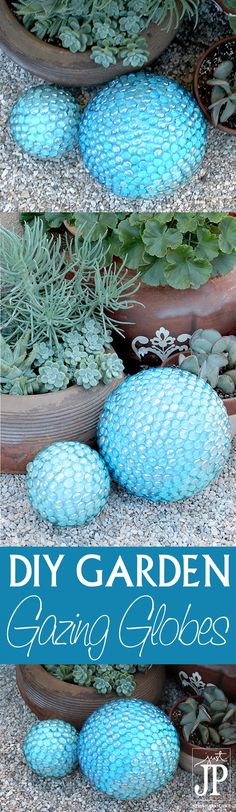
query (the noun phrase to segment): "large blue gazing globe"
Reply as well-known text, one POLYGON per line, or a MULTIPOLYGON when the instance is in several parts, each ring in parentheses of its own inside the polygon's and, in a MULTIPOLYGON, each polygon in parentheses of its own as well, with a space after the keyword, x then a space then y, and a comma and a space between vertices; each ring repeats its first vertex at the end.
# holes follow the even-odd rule
POLYGON ((110 477, 103 460, 96 451, 86 445, 79 442, 64 442, 59 441, 41 450, 36 456, 32 462, 28 463, 26 481, 29 499, 35 510, 47 521, 60 526, 71 526, 82 525, 88 522, 101 512, 106 503, 110 490, 110 477))
POLYGON ((220 473, 230 452, 231 439, 230 422, 223 402, 208 383, 192 374, 175 368, 151 368, 126 379, 107 399, 98 426, 98 443, 100 451, 113 479, 129 492, 154 501, 174 501, 190 497, 202 490, 220 473))
POLYGON ((63 157, 78 144, 78 131, 80 116, 80 105, 74 96, 66 89, 52 85, 43 84, 29 89, 18 98, 12 109, 9 120, 9 127, 12 137, 19 146, 31 155, 43 159, 51 159, 63 157))
POLYGON ((136 699, 126 700, 122 699, 107 703, 96 711, 86 720, 78 739, 78 756, 81 769, 85 776, 95 788, 115 798, 124 799, 140 799, 160 790, 171 780, 177 768, 179 759, 179 741, 175 727, 163 711, 148 702, 136 699))
POLYGON ((26 735, 23 744, 23 752, 28 765, 38 774, 43 777, 63 777, 72 771, 78 764, 77 744, 78 736, 76 729, 70 724, 63 721, 53 719, 36 723, 30 729, 26 735))
POLYGON ((150 73, 140 72, 117 78, 98 90, 85 109, 81 118, 79 134, 79 143, 82 156, 87 169, 96 180, 118 196, 129 198, 148 198, 171 192, 177 187, 187 182, 198 168, 204 155, 206 142, 206 121, 195 99, 186 89, 170 78, 150 73))

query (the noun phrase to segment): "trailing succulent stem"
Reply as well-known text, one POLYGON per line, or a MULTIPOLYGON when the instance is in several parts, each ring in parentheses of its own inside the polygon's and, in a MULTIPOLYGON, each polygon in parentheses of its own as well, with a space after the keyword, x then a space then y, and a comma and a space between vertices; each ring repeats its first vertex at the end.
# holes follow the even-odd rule
POLYGON ((200 702, 191 697, 178 705, 182 715, 180 723, 185 741, 194 741, 193 736, 197 731, 202 741, 203 745, 218 745, 222 743, 225 745, 230 745, 236 742, 236 705, 229 702, 222 690, 213 685, 207 685, 204 690, 200 702))
POLYGON ((146 63, 149 55, 147 40, 142 34, 151 22, 159 23, 168 31, 173 24, 176 28, 184 15, 197 19, 199 0, 134 0, 82 0, 78 5, 78 0, 25 0, 18 0, 12 4, 16 14, 26 28, 36 35, 39 39, 58 44, 74 53, 84 52, 89 48, 91 59, 107 68, 121 58, 124 65, 140 67, 146 63))
POLYGON ((211 96, 211 103, 208 107, 211 112, 212 122, 216 127, 219 123, 226 124, 236 113, 236 74, 234 68, 233 61, 227 60, 218 65, 215 69, 212 80, 208 80, 208 85, 212 87, 211 96))
POLYGON ((213 389, 218 389, 225 395, 234 395, 236 388, 236 336, 222 336, 218 331, 211 329, 206 330, 198 329, 192 336, 189 343, 191 355, 186 357, 181 353, 179 357, 179 365, 181 369, 192 373, 204 379, 211 385, 213 389))
POLYGON ((150 668, 150 665, 139 666, 135 665, 102 665, 44 665, 44 667, 50 674, 63 681, 83 686, 96 688, 97 692, 104 695, 114 691, 120 696, 132 696, 136 687, 135 674, 138 672, 144 672, 150 668))

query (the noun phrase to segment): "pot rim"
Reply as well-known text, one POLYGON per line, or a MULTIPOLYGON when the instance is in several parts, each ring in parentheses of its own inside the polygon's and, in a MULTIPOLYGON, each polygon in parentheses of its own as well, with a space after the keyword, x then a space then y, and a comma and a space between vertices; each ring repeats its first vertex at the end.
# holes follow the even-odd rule
MULTIPOLYGON (((198 103, 206 118, 209 123, 213 126, 210 113, 204 103, 200 94, 198 81, 199 77, 200 70, 207 57, 213 52, 218 49, 221 45, 227 42, 236 42, 236 35, 230 35, 219 39, 215 41, 215 42, 202 52, 196 64, 194 74, 193 81, 193 85, 194 93, 198 103)), ((218 124, 215 128, 220 130, 230 135, 236 135, 236 129, 231 128, 226 125, 222 124, 218 124)))
MULTIPOLYGON (((224 747, 231 750, 232 752, 236 752, 236 740, 230 745, 225 745, 221 742, 213 747, 209 747, 206 745, 195 745, 194 742, 186 741, 182 735, 180 730, 175 726, 175 730, 176 729, 179 736, 180 745, 180 749, 192 757, 193 748, 195 752, 194 757, 200 758, 204 756, 207 750, 212 755, 219 752, 224 747)), ((187 701, 190 697, 184 693, 183 697, 176 701, 171 708, 169 712, 169 717, 173 724, 173 715, 175 711, 182 702, 187 701)), ((202 697, 193 697, 199 704, 202 697)))
MULTIPOLYGON (((16 675, 18 671, 27 678, 28 669, 32 673, 32 669, 36 679, 39 678, 42 689, 54 688, 57 693, 62 694, 66 692, 72 697, 76 699, 79 693, 82 695, 92 698, 103 697, 93 686, 81 686, 61 680, 46 671, 41 664, 18 664, 16 667, 16 675)), ((145 677, 147 672, 137 672, 135 675, 135 679, 138 687, 145 677)), ((117 695, 115 691, 111 691, 107 696, 110 698, 118 699, 122 698, 117 695)), ((146 670, 150 672, 165 667, 157 664, 146 670)))
POLYGON ((236 16, 236 14, 235 10, 228 7, 227 6, 223 1, 224 0, 214 0, 214 4, 220 9, 228 16, 236 16))

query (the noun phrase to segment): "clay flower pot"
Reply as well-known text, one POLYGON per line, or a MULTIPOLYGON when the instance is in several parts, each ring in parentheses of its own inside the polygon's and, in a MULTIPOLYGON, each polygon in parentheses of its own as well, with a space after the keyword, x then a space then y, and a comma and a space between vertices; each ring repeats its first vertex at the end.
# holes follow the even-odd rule
MULTIPOLYGON (((61 681, 50 674, 40 665, 16 665, 16 678, 18 687, 24 701, 38 718, 43 720, 53 718, 59 719, 69 722, 77 728, 81 728, 86 719, 92 712, 108 702, 118 698, 115 692, 105 695, 100 694, 92 687, 79 686, 61 681)), ((165 665, 155 665, 145 672, 139 672, 135 673, 136 687, 133 697, 148 701, 157 704, 160 697, 165 680, 165 665)))
MULTIPOLYGON (((5 0, 1 0, 0 44, 3 50, 19 65, 49 82, 70 86, 93 85, 101 84, 121 75, 135 71, 139 69, 131 66, 124 66, 120 59, 116 64, 105 68, 91 60, 89 49, 83 53, 73 53, 66 49, 49 44, 39 39, 21 24, 11 9, 11 4, 5 0)), ((167 23, 170 15, 167 15, 165 22, 160 25, 152 24, 147 28, 144 34, 148 44, 149 54, 149 59, 146 65, 151 65, 167 47, 176 35, 179 25, 176 25, 175 20, 171 22, 169 30, 163 30, 163 26, 167 23)))
POLYGON ((236 743, 224 746, 222 743, 214 747, 195 745, 194 741, 190 742, 185 740, 178 725, 178 715, 179 705, 188 698, 184 696, 174 704, 170 711, 169 716, 171 720, 175 725, 179 734, 180 746, 180 756, 179 765, 184 769, 189 772, 197 774, 202 772, 202 768, 200 763, 205 761, 209 755, 211 759, 211 763, 219 763, 220 755, 225 748, 230 748, 232 754, 236 753, 236 743))
POLYGON ((196 697, 201 695, 206 685, 211 684, 215 685, 223 691, 228 698, 232 701, 236 701, 236 665, 172 665, 171 670, 182 689, 186 692, 196 697))
MULTIPOLYGON (((199 328, 216 328, 224 335, 231 334, 236 334, 236 266, 228 275, 212 278, 205 284, 197 289, 178 290, 167 286, 157 287, 146 285, 142 280, 137 295, 137 299, 143 306, 138 304, 127 310, 118 310, 115 315, 116 319, 123 322, 122 327, 125 334, 125 339, 114 334, 114 347, 122 359, 131 366, 138 368, 140 364, 150 366, 159 365, 166 358, 171 356, 178 351, 187 350, 189 337, 199 328)), ((130 270, 129 275, 135 274, 130 270)))
POLYGON ((123 378, 123 375, 120 379, 114 378, 107 386, 102 382, 95 387, 87 390, 80 386, 74 385, 64 390, 44 394, 28 395, 16 395, 2 394, 1 399, 2 469, 2 473, 24 473, 27 465, 43 447, 60 440, 77 440, 90 444, 95 440, 97 423, 105 401, 109 394, 116 388, 123 378))
MULTIPOLYGON (((230 420, 232 437, 236 434, 236 396, 232 396, 234 397, 222 398, 222 399, 230 420)), ((179 361, 179 353, 176 353, 161 363, 161 365, 163 368, 172 366, 177 367, 179 366, 178 359, 179 361)), ((189 350, 184 353, 186 356, 190 354, 189 350)))
POLYGON ((230 0, 228 0, 228 4, 227 5, 227 0, 224 4, 223 0, 214 0, 214 3, 219 10, 221 10, 228 15, 235 16, 236 16, 235 8, 231 8, 230 4, 230 0))
MULTIPOLYGON (((235 64, 236 40, 236 36, 232 35, 221 39, 212 44, 208 49, 201 54, 196 65, 193 82, 194 93, 198 103, 209 123, 212 123, 211 112, 208 108, 211 102, 211 87, 207 83, 208 80, 213 78, 213 72, 220 62, 231 59, 235 64)), ((231 135, 236 135, 236 127, 235 120, 236 116, 234 114, 231 127, 229 123, 222 124, 220 123, 216 125, 219 130, 231 135)))

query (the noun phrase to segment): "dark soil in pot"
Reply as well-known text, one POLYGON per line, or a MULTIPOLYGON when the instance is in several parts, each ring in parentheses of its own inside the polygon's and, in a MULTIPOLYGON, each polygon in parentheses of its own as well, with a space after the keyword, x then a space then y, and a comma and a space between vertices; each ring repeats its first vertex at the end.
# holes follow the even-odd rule
MULTIPOLYGON (((208 107, 211 103, 211 92, 212 88, 207 84, 208 80, 213 78, 214 71, 220 63, 226 60, 231 60, 234 64, 234 71, 236 71, 236 36, 231 36, 222 39, 210 46, 200 57, 195 68, 194 81, 194 91, 196 98, 208 121, 211 122, 211 114, 208 107)), ((236 113, 224 124, 218 124, 217 128, 231 135, 236 134, 236 113)))
MULTIPOLYGON (((120 697, 114 692, 104 695, 100 694, 92 687, 79 686, 61 681, 50 674, 40 665, 16 665, 16 678, 18 687, 23 699, 37 717, 41 719, 57 718, 69 722, 79 729, 87 718, 92 712, 106 703, 120 697)), ((165 665, 154 665, 145 672, 138 672, 135 674, 136 688, 132 698, 142 699, 157 704, 160 697, 165 680, 165 665)))

